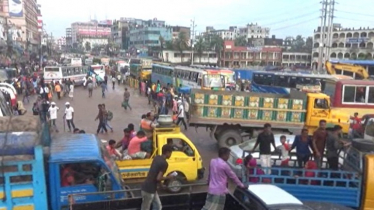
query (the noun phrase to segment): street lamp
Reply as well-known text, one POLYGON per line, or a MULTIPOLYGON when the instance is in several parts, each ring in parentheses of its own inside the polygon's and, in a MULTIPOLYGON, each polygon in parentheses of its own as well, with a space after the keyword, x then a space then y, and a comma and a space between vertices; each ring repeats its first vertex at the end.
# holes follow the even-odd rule
POLYGON ((43 29, 43 25, 44 26, 47 24, 42 24, 41 30, 40 33, 40 53, 39 60, 40 58, 39 63, 39 69, 41 72, 43 60, 43 53, 42 49, 43 45, 42 42, 43 44, 43 31, 44 33, 43 29))
POLYGON ((194 65, 194 41, 195 31, 195 27, 197 27, 197 25, 195 23, 195 19, 191 20, 192 33, 191 36, 191 46, 192 50, 191 57, 191 65, 194 65))

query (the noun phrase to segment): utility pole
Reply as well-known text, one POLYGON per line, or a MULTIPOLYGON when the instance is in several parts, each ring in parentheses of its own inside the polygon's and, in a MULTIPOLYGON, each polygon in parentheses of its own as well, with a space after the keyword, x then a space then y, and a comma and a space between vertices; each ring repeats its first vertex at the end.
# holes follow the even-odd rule
POLYGON ((327 8, 328 0, 322 0, 321 5, 322 3, 321 16, 321 23, 320 27, 321 37, 321 42, 319 46, 319 52, 318 67, 318 71, 321 72, 322 72, 324 59, 325 43, 326 30, 325 28, 326 24, 327 12, 327 8))
POLYGON ((194 65, 194 43, 195 31, 195 27, 198 25, 195 25, 195 19, 191 20, 191 26, 192 30, 191 37, 191 44, 192 48, 191 59, 191 65, 194 65))
POLYGON ((334 14, 335 0, 330 0, 329 9, 329 20, 328 37, 328 44, 326 56, 328 58, 325 60, 329 60, 330 58, 331 51, 333 40, 334 20, 334 14))

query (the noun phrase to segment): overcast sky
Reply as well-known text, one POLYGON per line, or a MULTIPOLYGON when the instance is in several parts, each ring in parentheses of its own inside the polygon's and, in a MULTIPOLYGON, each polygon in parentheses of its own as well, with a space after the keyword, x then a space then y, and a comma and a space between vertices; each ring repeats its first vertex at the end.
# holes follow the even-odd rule
MULTIPOLYGON (((321 7, 320 0, 227 0, 37 0, 41 5, 43 18, 47 31, 58 37, 65 36, 65 30, 72 22, 81 21, 87 21, 96 17, 97 20, 114 19, 118 19, 121 17, 127 17, 143 19, 152 19, 165 20, 170 25, 191 26, 191 19, 195 19, 196 28, 197 32, 203 32, 206 26, 212 26, 216 29, 226 29, 230 26, 243 26, 248 23, 257 23, 262 26, 270 27, 271 34, 281 38, 288 36, 295 36, 299 34, 306 36, 311 36, 313 32, 320 24, 320 11, 321 7)), ((369 27, 374 28, 374 13, 372 13, 374 6, 374 0, 337 0, 334 23, 341 23, 343 27, 369 27)))

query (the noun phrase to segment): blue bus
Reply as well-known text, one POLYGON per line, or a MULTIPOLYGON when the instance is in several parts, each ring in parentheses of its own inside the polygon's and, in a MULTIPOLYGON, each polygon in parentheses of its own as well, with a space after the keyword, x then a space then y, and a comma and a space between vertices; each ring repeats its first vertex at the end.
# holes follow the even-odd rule
POLYGON ((289 94, 291 89, 297 89, 304 92, 321 92, 325 83, 324 80, 332 77, 328 75, 314 75, 310 74, 273 72, 263 72, 265 71, 259 72, 253 72, 253 75, 251 83, 251 91, 254 92, 264 93, 285 94, 289 94))
POLYGON ((172 65, 165 63, 156 63, 152 64, 151 82, 154 83, 160 82, 161 86, 167 86, 167 84, 173 84, 174 86, 174 68, 172 65))

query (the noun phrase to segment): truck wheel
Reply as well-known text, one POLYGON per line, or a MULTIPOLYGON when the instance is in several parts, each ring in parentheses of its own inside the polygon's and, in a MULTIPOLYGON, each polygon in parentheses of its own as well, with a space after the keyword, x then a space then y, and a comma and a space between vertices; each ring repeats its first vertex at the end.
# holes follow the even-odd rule
POLYGON ((361 138, 357 138, 352 140, 352 146, 358 150, 364 152, 369 152, 374 151, 374 142, 369 140, 366 140, 361 138))
POLYGON ((218 143, 220 148, 225 147, 229 147, 238 144, 243 142, 241 141, 243 141, 241 136, 240 133, 235 130, 228 130, 226 131, 222 131, 218 137, 218 143))
POLYGON ((183 177, 179 176, 178 176, 174 179, 169 180, 166 182, 167 190, 171 193, 177 193, 181 192, 183 188, 182 185, 184 184, 184 180, 183 177))

